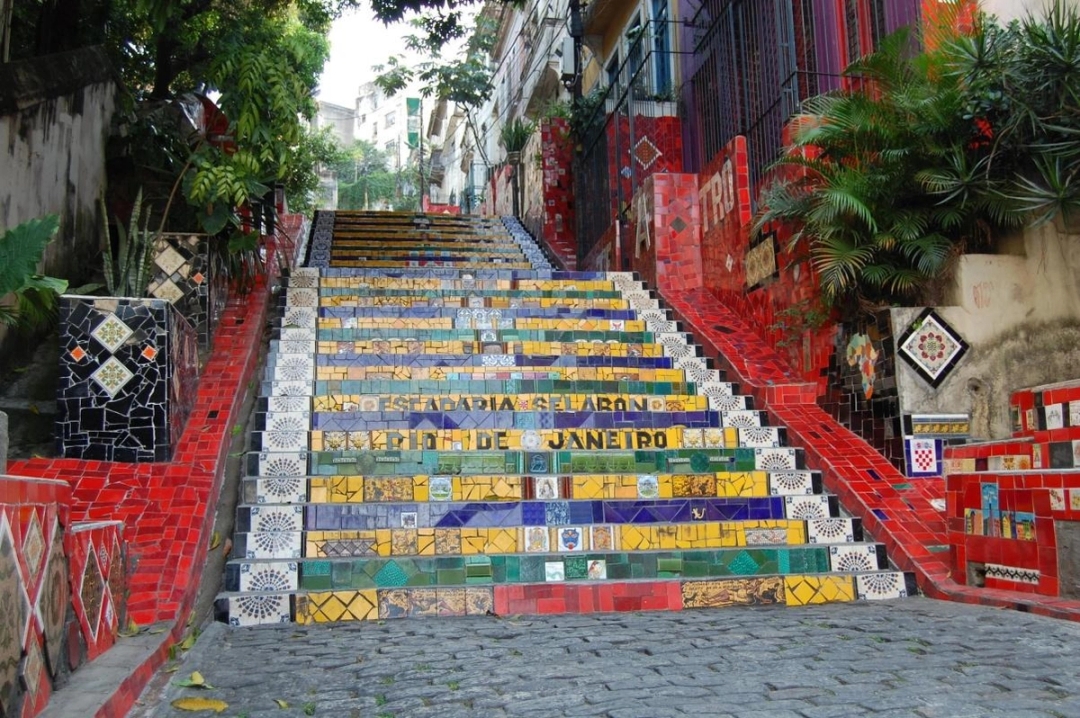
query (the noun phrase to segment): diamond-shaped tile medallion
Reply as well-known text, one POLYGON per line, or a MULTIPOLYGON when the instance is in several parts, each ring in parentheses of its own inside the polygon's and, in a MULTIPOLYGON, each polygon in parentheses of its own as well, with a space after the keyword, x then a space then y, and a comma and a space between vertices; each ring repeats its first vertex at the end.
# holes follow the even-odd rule
POLYGON ((163 272, 167 275, 172 275, 186 263, 184 257, 171 246, 167 245, 157 256, 154 261, 163 272))
POLYGON ((154 346, 147 345, 141 352, 141 356, 145 359, 149 361, 154 360, 158 353, 158 351, 154 346))
POLYGON ((953 328, 932 309, 928 308, 922 312, 898 341, 899 353, 918 374, 935 388, 944 380, 967 351, 968 345, 953 328))
POLYGON ((652 143, 648 137, 642 137, 634 147, 633 154, 636 159, 643 169, 648 169, 662 154, 660 150, 652 143))
POLYGON ((69 352, 69 356, 76 362, 80 362, 87 356, 87 352, 80 346, 77 346, 69 352))
POLYGON ((171 279, 166 279, 155 287, 150 287, 150 293, 157 298, 167 301, 172 304, 174 304, 184 297, 184 293, 171 279))
POLYGON ((24 530, 23 547, 23 557, 26 564, 28 575, 28 583, 32 586, 36 585, 44 561, 46 550, 46 543, 41 524, 37 511, 31 511, 31 516, 24 530))
POLYGON ((116 352, 133 333, 132 329, 115 315, 110 313, 90 334, 110 352, 116 352))
POLYGON ((135 376, 123 363, 111 356, 107 361, 92 374, 91 378, 112 398, 135 376))

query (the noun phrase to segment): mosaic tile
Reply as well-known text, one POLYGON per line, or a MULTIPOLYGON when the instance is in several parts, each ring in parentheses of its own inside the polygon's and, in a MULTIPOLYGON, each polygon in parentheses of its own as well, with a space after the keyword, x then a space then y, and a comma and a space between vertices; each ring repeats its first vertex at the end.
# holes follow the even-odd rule
POLYGON ((737 605, 767 605, 784 603, 785 599, 783 578, 779 577, 743 579, 688 581, 681 584, 683 604, 685 608, 719 608, 737 605))
POLYGON ((242 592, 254 592, 277 593, 297 590, 297 563, 269 562, 267 563, 241 563, 240 568, 240 577, 238 590, 242 592))
POLYGON ((292 619, 289 595, 267 593, 258 595, 233 596, 229 598, 228 614, 229 618, 229 624, 233 626, 250 626, 266 624, 289 623, 292 619))
POLYGON ((94 382, 106 392, 110 398, 114 398, 134 377, 134 373, 128 369, 125 365, 114 357, 109 357, 91 376, 94 382))
POLYGON ((904 576, 898 572, 881 572, 873 573, 859 574, 855 576, 857 595, 860 600, 884 600, 907 597, 908 593, 904 576))
POLYGON ((851 577, 825 576, 791 576, 784 578, 784 593, 786 604, 790 606, 799 606, 842 601, 855 601, 855 587, 851 577))
POLYGON ((932 309, 928 308, 922 312, 907 330, 897 339, 897 353, 925 380, 933 387, 937 387, 948 375, 956 364, 968 350, 968 345, 959 334, 932 309))
POLYGON ((91 544, 84 566, 79 587, 79 593, 86 623, 84 627, 89 633, 87 641, 96 641, 102 622, 102 607, 104 600, 105 586, 96 555, 91 544))
POLYGON ((819 495, 811 496, 785 496, 785 515, 789 518, 806 520, 826 518, 830 516, 829 502, 828 497, 819 495))
POLYGON ((23 524, 23 533, 22 554, 27 572, 27 583, 32 586, 36 586, 42 570, 48 547, 43 531, 39 514, 37 510, 31 510, 29 519, 23 524))
POLYGON ((839 543, 843 542, 850 543, 854 541, 854 532, 851 518, 816 518, 808 521, 808 541, 812 543, 839 543))
POLYGON ((6 515, 0 506, 0 612, 5 618, 0 624, 0 709, 12 710, 18 688, 23 642, 27 624, 30 618, 30 607, 20 575, 14 537, 6 515))
POLYGON ((832 545, 830 549, 830 558, 831 570, 837 572, 865 572, 876 571, 880 568, 876 545, 832 545))
POLYGON ((109 313, 89 334, 110 352, 115 353, 135 331, 114 314, 109 313))
POLYGON ((45 565, 44 574, 37 600, 36 612, 41 618, 43 635, 50 674, 55 677, 60 669, 68 608, 70 604, 70 580, 68 564, 64 549, 61 527, 54 521, 48 556, 45 565))

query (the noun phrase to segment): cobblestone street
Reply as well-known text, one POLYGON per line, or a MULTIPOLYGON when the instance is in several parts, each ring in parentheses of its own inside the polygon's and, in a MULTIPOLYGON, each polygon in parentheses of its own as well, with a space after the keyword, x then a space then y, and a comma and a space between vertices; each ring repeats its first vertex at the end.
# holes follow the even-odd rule
POLYGON ((1080 717, 1080 625, 1015 612, 915 598, 893 602, 826 605, 793 609, 774 607, 674 613, 408 620, 307 627, 292 625, 238 629, 212 624, 174 672, 158 678, 156 692, 147 693, 132 715, 142 718, 179 718, 188 715, 169 706, 178 697, 214 697, 230 704, 221 715, 252 718, 314 715, 338 718, 436 716, 606 716, 620 718, 686 715, 749 718, 821 718, 845 716, 951 718, 987 716, 1080 717), (198 669, 214 690, 181 689, 173 684, 198 669))

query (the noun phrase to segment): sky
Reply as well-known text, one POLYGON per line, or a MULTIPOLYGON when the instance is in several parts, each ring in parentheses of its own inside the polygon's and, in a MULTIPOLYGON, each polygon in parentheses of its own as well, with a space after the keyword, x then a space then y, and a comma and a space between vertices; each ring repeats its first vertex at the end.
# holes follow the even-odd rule
MULTIPOLYGON (((377 74, 371 69, 373 65, 384 64, 391 55, 405 54, 404 37, 417 32, 405 22, 387 26, 375 19, 369 5, 365 2, 362 8, 334 21, 329 35, 330 47, 330 57, 324 68, 319 84, 318 99, 345 107, 354 107, 358 88, 363 83, 373 80, 377 74)), ((442 53, 442 57, 452 57, 460 51, 464 43, 460 40, 447 44, 442 53)), ((469 20, 476 12, 475 8, 465 8, 464 16, 469 20)))
POLYGON ((403 52, 403 36, 410 34, 410 28, 403 23, 387 27, 375 19, 369 6, 365 4, 363 8, 336 20, 333 24, 329 37, 331 52, 320 79, 318 99, 346 107, 354 107, 358 86, 373 79, 376 74, 370 67, 385 62, 389 56, 403 52))

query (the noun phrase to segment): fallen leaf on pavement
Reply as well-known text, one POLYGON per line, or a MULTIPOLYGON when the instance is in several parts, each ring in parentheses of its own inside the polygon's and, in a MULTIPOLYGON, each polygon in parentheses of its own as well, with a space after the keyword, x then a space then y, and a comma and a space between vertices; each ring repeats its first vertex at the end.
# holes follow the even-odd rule
POLYGON ((229 708, 228 704, 223 701, 217 699, 201 698, 195 697, 193 698, 182 698, 172 701, 171 704, 176 709, 190 712, 207 711, 212 711, 219 714, 229 708))

